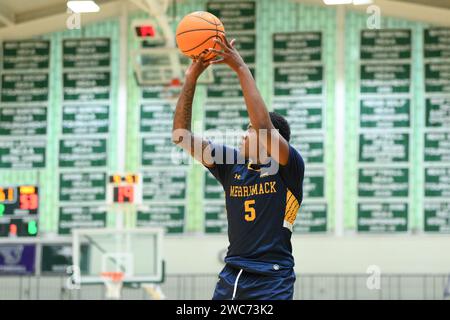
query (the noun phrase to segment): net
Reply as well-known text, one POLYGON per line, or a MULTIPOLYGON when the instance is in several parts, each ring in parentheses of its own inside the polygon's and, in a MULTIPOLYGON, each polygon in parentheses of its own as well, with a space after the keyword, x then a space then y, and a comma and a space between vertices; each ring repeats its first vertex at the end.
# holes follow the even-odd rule
POLYGON ((121 297, 121 290, 122 290, 124 274, 121 272, 101 272, 101 277, 105 285, 106 289, 105 295, 106 299, 120 299, 121 297))

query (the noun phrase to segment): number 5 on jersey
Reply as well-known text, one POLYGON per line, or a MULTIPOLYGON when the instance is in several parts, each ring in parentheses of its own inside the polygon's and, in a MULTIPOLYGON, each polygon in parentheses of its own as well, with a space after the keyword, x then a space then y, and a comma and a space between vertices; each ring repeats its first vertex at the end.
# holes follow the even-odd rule
POLYGON ((255 200, 253 199, 249 200, 246 200, 244 204, 245 206, 245 212, 246 212, 245 216, 245 220, 249 222, 254 221, 256 217, 256 213, 254 208, 250 205, 254 205, 255 204, 255 200))

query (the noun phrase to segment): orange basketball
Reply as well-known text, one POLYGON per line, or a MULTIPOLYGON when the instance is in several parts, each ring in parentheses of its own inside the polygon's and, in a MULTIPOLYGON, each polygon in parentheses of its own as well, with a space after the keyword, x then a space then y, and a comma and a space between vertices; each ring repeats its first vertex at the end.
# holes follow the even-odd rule
MULTIPOLYGON (((178 24, 176 32, 176 40, 179 50, 185 55, 193 59, 197 58, 202 52, 206 53, 208 48, 218 48, 219 46, 213 39, 220 38, 225 34, 224 26, 218 18, 209 12, 201 11, 196 11, 185 16, 178 24)), ((217 54, 211 52, 203 56, 204 60, 212 60, 217 54)))

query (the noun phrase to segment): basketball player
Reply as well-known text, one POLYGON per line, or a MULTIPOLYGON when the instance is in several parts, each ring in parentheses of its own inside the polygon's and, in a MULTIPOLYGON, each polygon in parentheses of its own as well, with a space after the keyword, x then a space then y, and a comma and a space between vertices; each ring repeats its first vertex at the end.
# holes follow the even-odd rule
POLYGON ((304 162, 299 153, 289 144, 290 136, 290 128, 287 122, 281 115, 268 111, 257 87, 251 72, 234 46, 234 39, 229 43, 225 36, 222 40, 215 40, 222 50, 208 49, 218 55, 218 59, 204 62, 201 56, 191 64, 185 74, 185 80, 175 111, 173 126, 173 142, 183 148, 204 165, 223 186, 226 196, 229 245, 224 268, 221 272, 212 299, 292 299, 295 277, 291 243, 292 227, 303 196, 302 187, 304 172, 304 162), (222 145, 215 144, 191 133, 191 121, 192 105, 197 79, 210 64, 226 64, 236 73, 239 79, 250 121, 239 150, 222 145), (257 147, 251 145, 254 140, 257 147), (266 131, 265 135, 259 134, 266 131))

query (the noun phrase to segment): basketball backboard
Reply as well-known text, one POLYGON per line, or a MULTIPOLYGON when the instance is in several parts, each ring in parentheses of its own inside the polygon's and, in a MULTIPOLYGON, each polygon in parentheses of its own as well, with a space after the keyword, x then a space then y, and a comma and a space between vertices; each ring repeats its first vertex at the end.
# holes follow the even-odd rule
MULTIPOLYGON (((180 90, 180 84, 184 78, 184 74, 191 62, 191 59, 181 53, 175 45, 175 35, 171 24, 166 13, 167 7, 167 0, 156 0, 140 1, 134 0, 141 8, 149 13, 149 17, 145 19, 137 19, 132 22, 132 27, 134 31, 135 40, 134 49, 130 53, 133 68, 136 80, 139 86, 144 87, 153 87, 158 86, 164 92, 161 96, 166 96, 170 98, 177 97, 180 90)), ((199 79, 198 83, 208 84, 213 82, 214 78, 212 68, 208 68, 199 79)))
POLYGON ((162 255, 163 228, 140 228, 138 229, 79 229, 73 230, 73 264, 75 267, 72 277, 72 282, 79 285, 88 284, 103 284, 102 274, 107 273, 123 273, 123 284, 154 283, 162 282, 164 277, 164 269, 162 255), (83 261, 83 270, 81 267, 81 251, 83 245, 83 250, 88 250, 87 261, 83 261))
MULTIPOLYGON (((163 86, 168 85, 175 79, 182 81, 184 78, 184 74, 191 62, 191 59, 181 54, 177 48, 158 47, 139 49, 132 52, 133 66, 138 84, 141 86, 146 86, 159 85, 163 86)), ((198 83, 203 84, 212 83, 214 79, 212 68, 208 68, 200 78, 199 77, 198 83)))

